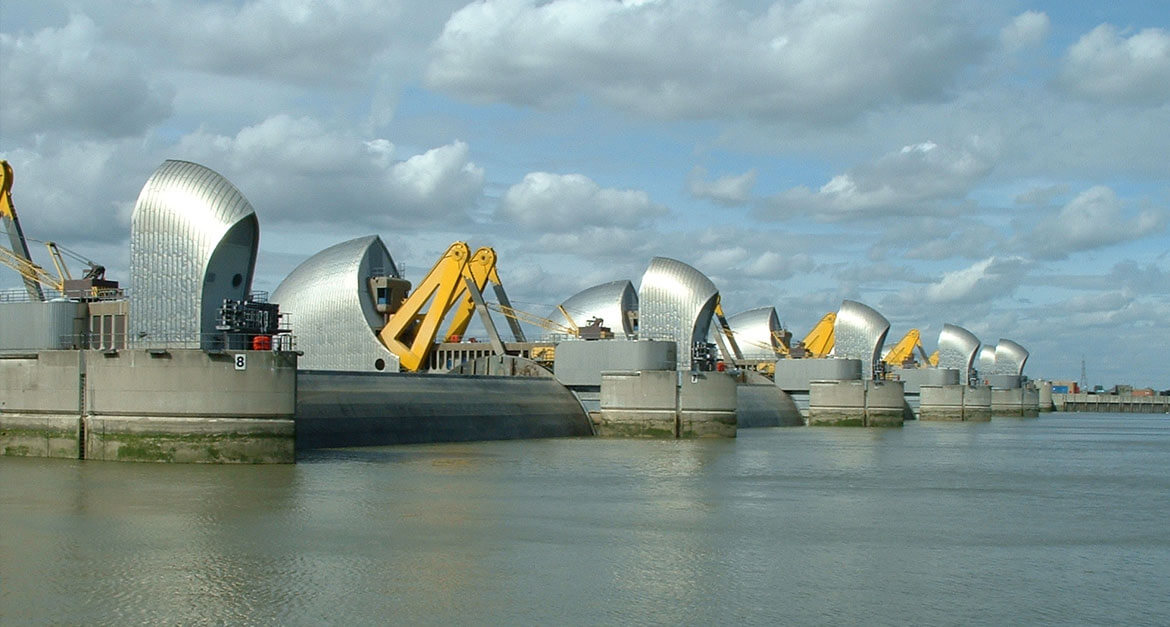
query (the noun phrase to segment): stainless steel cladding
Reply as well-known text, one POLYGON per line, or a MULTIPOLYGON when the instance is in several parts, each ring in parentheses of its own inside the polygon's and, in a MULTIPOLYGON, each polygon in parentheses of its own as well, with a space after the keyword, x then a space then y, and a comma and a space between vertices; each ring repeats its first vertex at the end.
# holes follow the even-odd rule
POLYGON ((943 369, 958 369, 960 382, 967 383, 981 344, 978 338, 968 330, 959 326, 945 323, 939 335, 938 344, 939 357, 937 367, 943 369))
POLYGON ((996 373, 996 351, 994 346, 985 344, 980 347, 978 360, 979 364, 979 371, 981 375, 988 375, 996 373))
POLYGON ((388 250, 378 236, 367 236, 337 244, 316 254, 296 267, 278 286, 271 297, 286 315, 292 332, 297 338, 297 347, 304 353, 297 366, 304 370, 366 371, 399 371, 399 359, 381 343, 376 334, 384 324, 382 316, 377 310, 367 281, 372 275, 397 276, 397 270, 388 250))
POLYGON ((643 339, 673 339, 678 347, 677 357, 679 369, 689 369, 691 362, 691 349, 695 342, 706 342, 719 292, 711 280, 694 268, 682 262, 669 258, 655 257, 651 261, 641 280, 638 293, 639 299, 639 337, 643 339))
POLYGON ((854 301, 844 300, 836 318, 834 330, 835 338, 835 346, 833 354, 838 357, 859 359, 862 363, 862 375, 864 379, 871 379, 881 355, 881 350, 890 327, 888 320, 877 311, 864 304, 854 301))
MULTIPOLYGON (((630 280, 618 280, 594 286, 581 291, 564 301, 561 305, 573 318, 573 324, 583 325, 593 318, 603 319, 603 326, 609 327, 617 338, 633 339, 635 331, 632 319, 638 310, 638 296, 630 280)), ((559 310, 553 310, 546 318, 559 322, 564 318, 559 310)))
POLYGON ((241 193, 226 179, 204 166, 183 161, 167 160, 151 175, 139 195, 132 215, 130 277, 133 292, 130 313, 130 339, 141 345, 181 343, 209 347, 215 333, 218 310, 224 299, 244 300, 250 292, 258 246, 259 228, 253 208, 241 193))
POLYGON ((767 306, 740 312, 728 318, 728 323, 733 332, 738 346, 745 359, 754 360, 775 360, 777 356, 778 344, 777 335, 782 330, 775 307, 767 306))
POLYGON ((1029 356, 1029 352, 1023 347, 1013 341, 1001 338, 995 348, 995 367, 994 374, 1001 375, 1022 375, 1025 364, 1029 356))

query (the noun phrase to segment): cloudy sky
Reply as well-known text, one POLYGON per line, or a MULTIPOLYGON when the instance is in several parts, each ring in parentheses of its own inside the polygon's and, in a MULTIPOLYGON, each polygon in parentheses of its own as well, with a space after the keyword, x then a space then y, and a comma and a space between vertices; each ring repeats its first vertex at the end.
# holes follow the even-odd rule
MULTIPOLYGON (((1170 387, 1170 14, 1163 2, 836 0, 545 1, 269 0, 5 0, 0 6, 0 155, 16 168, 15 199, 28 237, 57 241, 110 267, 113 279, 127 279, 129 216, 144 181, 165 158, 196 161, 228 177, 255 206, 263 232, 255 289, 272 290, 297 263, 334 242, 379 233, 410 279, 418 280, 451 241, 496 248, 502 277, 516 305, 542 315, 581 288, 618 278, 638 282, 651 256, 673 257, 695 266, 717 282, 729 313, 771 304, 798 338, 844 299, 863 301, 890 318, 892 341, 916 326, 932 351, 943 322, 963 325, 989 343, 1008 337, 1032 351, 1027 375, 1079 380, 1083 356, 1090 383, 1170 387)), ((3 269, 0 287, 19 287, 15 274, 3 269)))

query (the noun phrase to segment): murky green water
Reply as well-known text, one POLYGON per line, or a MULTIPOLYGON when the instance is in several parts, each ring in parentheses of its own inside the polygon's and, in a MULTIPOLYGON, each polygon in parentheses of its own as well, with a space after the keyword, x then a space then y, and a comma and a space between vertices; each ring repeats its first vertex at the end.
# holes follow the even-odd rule
POLYGON ((990 423, 911 423, 899 430, 802 428, 741 431, 737 441, 550 440, 394 447, 315 454, 292 467, 150 465, 0 458, 0 623, 519 624, 1170 624, 1170 416, 1055 414, 1029 420, 996 419, 990 423))

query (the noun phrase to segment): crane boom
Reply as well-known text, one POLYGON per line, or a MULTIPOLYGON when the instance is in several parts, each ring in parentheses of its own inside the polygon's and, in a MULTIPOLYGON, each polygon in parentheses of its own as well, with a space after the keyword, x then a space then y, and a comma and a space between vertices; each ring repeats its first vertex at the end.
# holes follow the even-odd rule
POLYGON ((924 363, 930 363, 930 358, 926 353, 921 341, 920 333, 918 329, 910 329, 904 337, 888 351, 883 361, 892 366, 900 366, 909 360, 912 360, 916 351, 922 358, 924 363))

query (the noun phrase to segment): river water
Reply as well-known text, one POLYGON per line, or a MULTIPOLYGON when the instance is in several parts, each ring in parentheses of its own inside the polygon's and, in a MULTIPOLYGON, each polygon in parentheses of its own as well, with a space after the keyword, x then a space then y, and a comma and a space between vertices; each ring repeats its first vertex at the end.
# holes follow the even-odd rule
POLYGON ((1170 415, 1048 414, 1036 419, 996 419, 989 423, 909 423, 902 429, 799 428, 742 430, 734 441, 651 441, 578 439, 405 446, 312 453, 293 466, 194 466, 0 458, 0 624, 49 623, 396 624, 1170 624, 1170 415))

